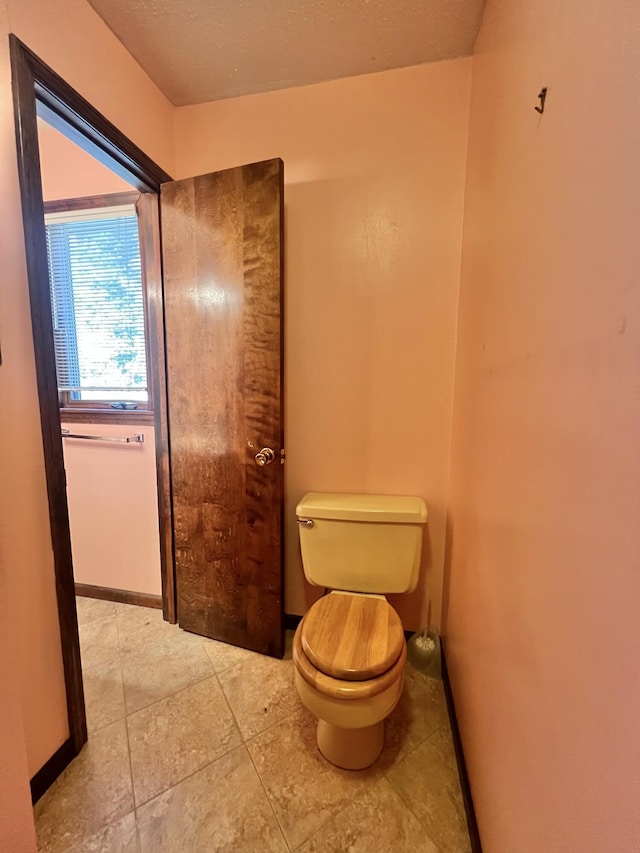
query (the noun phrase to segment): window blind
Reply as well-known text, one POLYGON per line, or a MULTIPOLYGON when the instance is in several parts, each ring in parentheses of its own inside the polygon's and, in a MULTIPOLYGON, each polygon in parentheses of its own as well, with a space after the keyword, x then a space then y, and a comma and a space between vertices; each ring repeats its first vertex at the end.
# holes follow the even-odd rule
POLYGON ((142 279, 137 217, 133 206, 52 214, 45 216, 50 279, 56 366, 59 390, 70 392, 71 399, 90 400, 148 400, 142 279))

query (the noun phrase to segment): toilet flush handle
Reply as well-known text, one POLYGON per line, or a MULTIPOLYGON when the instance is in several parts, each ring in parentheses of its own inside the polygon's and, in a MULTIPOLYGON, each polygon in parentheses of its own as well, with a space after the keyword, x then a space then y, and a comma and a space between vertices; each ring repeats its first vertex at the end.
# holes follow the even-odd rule
POLYGON ((298 518, 297 521, 298 525, 305 526, 310 528, 314 526, 314 522, 313 519, 302 519, 298 518))

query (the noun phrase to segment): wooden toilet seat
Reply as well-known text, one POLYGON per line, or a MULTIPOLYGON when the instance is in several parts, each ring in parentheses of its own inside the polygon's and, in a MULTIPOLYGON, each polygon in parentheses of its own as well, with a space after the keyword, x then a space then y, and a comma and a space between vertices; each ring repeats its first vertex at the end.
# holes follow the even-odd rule
POLYGON ((397 660, 405 643, 402 624, 398 615, 385 599, 376 597, 354 594, 330 593, 314 604, 306 616, 301 633, 302 646, 311 663, 322 672, 335 678, 350 681, 362 681, 377 677, 390 669, 397 660))
POLYGON ((302 621, 295 635, 293 653, 294 662, 304 680, 321 692, 336 698, 361 699, 376 695, 386 689, 401 676, 406 658, 406 645, 401 621, 394 609, 382 598, 352 594, 330 593, 314 604, 302 621))

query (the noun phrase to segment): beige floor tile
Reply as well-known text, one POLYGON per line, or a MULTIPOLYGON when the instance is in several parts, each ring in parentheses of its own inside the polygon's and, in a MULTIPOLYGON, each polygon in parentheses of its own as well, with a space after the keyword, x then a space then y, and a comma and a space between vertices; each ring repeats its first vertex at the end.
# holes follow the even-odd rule
POLYGON ((177 625, 172 625, 163 619, 162 611, 158 609, 118 604, 116 608, 120 649, 122 654, 137 652, 166 640, 171 641, 181 641, 186 645, 201 646, 201 640, 199 636, 184 631, 177 625))
POLYGON ((119 658, 83 671, 83 680, 88 731, 93 732, 125 716, 124 696, 120 662, 119 658))
POLYGON ((80 754, 69 766, 37 804, 34 811, 40 853, 66 853, 70 850, 83 849, 81 842, 92 837, 103 828, 133 811, 133 798, 125 722, 117 721, 92 735, 80 754))
POLYGON ((277 853, 288 850, 245 747, 241 746, 141 807, 137 813, 142 853, 214 853, 219 850, 228 853, 277 853))
POLYGON ((142 645, 139 651, 122 655, 121 662, 126 707, 127 713, 131 713, 154 703, 214 674, 213 667, 200 641, 194 644, 190 635, 185 638, 183 631, 142 645))
POLYGON ((421 821, 429 835, 436 844, 440 853, 470 853, 470 845, 454 751, 449 728, 439 730, 406 757, 387 772, 387 778, 395 790, 421 821))
POLYGON ((106 618, 115 615, 115 606, 113 602, 100 600, 87 597, 77 596, 76 601, 77 616, 79 625, 85 624, 96 619, 106 618))
POLYGON ((306 843, 299 848, 300 853, 395 853, 439 853, 438 848, 426 835, 424 828, 393 790, 386 780, 380 780, 368 791, 346 807, 334 818, 327 823, 306 843))
POLYGON ((135 816, 135 812, 131 812, 123 818, 119 819, 103 828, 93 835, 80 839, 69 847, 64 848, 66 853, 140 853, 135 816))
POLYGON ((241 744, 242 739, 216 677, 213 676, 130 716, 127 720, 136 806, 140 805, 241 744))
POLYGON ((290 846, 294 848, 309 838, 326 822, 365 791, 382 773, 375 768, 357 772, 340 770, 329 763, 319 753, 316 742, 316 720, 303 709, 249 741, 247 745, 290 846))
POLYGON ((119 656, 118 636, 115 614, 109 617, 92 620, 79 626, 79 632, 82 668, 88 669, 115 659, 119 656))
POLYGON ((388 767, 405 756, 437 730, 449 725, 448 715, 442 682, 436 679, 428 678, 408 664, 405 671, 405 683, 402 697, 398 705, 385 723, 385 744, 380 761, 381 766, 388 767))
MULTIPOLYGON (((246 662, 250 664, 253 660, 258 662, 265 657, 249 650, 222 642, 202 637, 202 641, 209 657, 217 673, 222 672, 240 663, 246 662)), ((292 649, 294 632, 287 630, 285 634, 285 648, 283 660, 292 660, 292 649)))
POLYGON ((301 706, 293 681, 289 631, 286 660, 279 661, 191 634, 162 621, 161 611, 79 597, 78 606, 90 742, 35 808, 40 850, 46 853, 185 853, 283 851, 289 845, 306 853, 406 853, 469 853, 469 844, 442 685, 407 666, 403 699, 386 724, 385 747, 380 761, 371 769, 354 774, 331 766, 318 752, 315 737, 316 720, 301 706), (133 769, 139 827, 134 822, 130 759, 133 769))
POLYGON ((219 674, 219 680, 245 739, 250 738, 293 713, 301 705, 293 682, 293 665, 291 661, 276 659, 254 654, 250 659, 246 659, 219 674))
POLYGON ((201 638, 206 652, 216 672, 220 673, 238 664, 245 662, 250 663, 259 659, 261 656, 254 652, 222 642, 212 640, 205 638, 201 638))
POLYGON ((114 607, 115 605, 116 610, 127 610, 142 609, 146 610, 153 609, 162 609, 160 608, 150 608, 144 607, 140 605, 133 605, 121 602, 114 602, 114 607))

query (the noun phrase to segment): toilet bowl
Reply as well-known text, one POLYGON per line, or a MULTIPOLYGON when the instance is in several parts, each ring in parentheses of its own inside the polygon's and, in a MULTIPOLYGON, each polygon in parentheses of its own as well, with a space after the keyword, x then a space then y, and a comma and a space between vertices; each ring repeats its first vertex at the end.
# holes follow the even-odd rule
POLYGON ((375 763, 382 751, 384 740, 384 721, 396 706, 402 693, 406 658, 406 645, 400 619, 383 597, 332 591, 313 606, 298 627, 294 637, 293 652, 295 684, 302 702, 318 720, 317 741, 321 753, 334 765, 349 770, 363 769, 375 763))
POLYGON ((304 572, 308 582, 331 590, 310 608, 295 632, 293 651, 295 685, 303 703, 318 718, 317 741, 320 751, 331 763, 348 770, 364 769, 374 763, 382 751, 384 740, 384 719, 394 710, 402 693, 407 651, 401 619, 385 598, 386 593, 412 592, 418 581, 423 529, 428 514, 422 498, 309 492, 296 507, 304 572))

